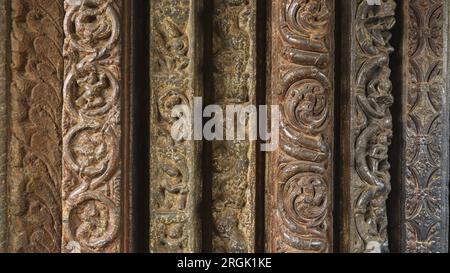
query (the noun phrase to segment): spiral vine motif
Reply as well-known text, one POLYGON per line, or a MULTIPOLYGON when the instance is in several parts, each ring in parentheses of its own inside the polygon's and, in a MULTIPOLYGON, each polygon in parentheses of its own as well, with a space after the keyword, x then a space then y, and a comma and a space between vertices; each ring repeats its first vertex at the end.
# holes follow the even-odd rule
POLYGON ((327 252, 332 249, 331 232, 332 221, 330 212, 331 206, 330 202, 332 189, 330 162, 332 151, 331 114, 332 86, 329 80, 332 76, 331 51, 330 47, 333 1, 317 0, 304 1, 300 0, 286 0, 274 5, 279 12, 278 20, 280 37, 279 45, 283 59, 276 65, 281 74, 277 81, 275 97, 279 104, 281 112, 280 129, 280 147, 271 158, 275 166, 273 170, 274 192, 276 192, 276 212, 272 219, 273 239, 271 251, 280 252, 327 252))
POLYGON ((63 143, 63 252, 119 252, 121 248, 119 229, 121 222, 120 214, 121 198, 120 144, 121 138, 120 113, 120 60, 121 56, 120 35, 120 0, 87 0, 75 2, 67 0, 65 6, 64 30, 66 37, 64 52, 66 73, 64 86, 63 143))

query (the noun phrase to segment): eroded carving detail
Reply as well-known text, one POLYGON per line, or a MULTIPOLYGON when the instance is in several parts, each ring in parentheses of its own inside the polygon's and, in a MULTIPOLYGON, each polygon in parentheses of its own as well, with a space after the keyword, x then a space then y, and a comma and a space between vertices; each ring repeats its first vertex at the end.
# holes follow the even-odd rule
POLYGON ((353 43, 356 50, 353 55, 354 61, 351 96, 354 104, 350 105, 352 114, 351 121, 351 133, 354 152, 346 151, 353 154, 350 172, 351 174, 350 189, 351 207, 349 213, 351 223, 349 248, 348 252, 366 252, 371 253, 388 252, 386 201, 391 189, 388 156, 388 151, 392 134, 392 119, 389 108, 393 105, 392 86, 390 79, 389 55, 393 50, 389 43, 391 38, 390 30, 395 24, 395 11, 396 3, 392 0, 383 0, 379 6, 370 5, 364 0, 359 0, 353 9, 355 30, 353 34, 353 43))
POLYGON ((121 108, 120 103, 121 92, 120 87, 121 76, 120 67, 121 48, 120 41, 120 10, 122 2, 118 0, 95 0, 73 1, 65 0, 64 4, 65 12, 64 26, 65 40, 64 48, 65 68, 63 124, 63 233, 62 252, 121 252, 120 238, 121 210, 121 172, 120 149, 121 136, 120 115, 121 108))
POLYGON ((62 47, 63 41, 62 25, 63 13, 62 2, 56 1, 33 0, 35 1, 10 1, 11 9, 11 65, 10 69, 11 81, 8 108, 8 164, 7 183, 8 225, 8 237, 5 247, 8 252, 59 252, 61 239, 61 147, 60 143, 63 69, 62 47))
POLYGON ((405 190, 403 203, 405 219, 402 219, 403 239, 402 246, 404 251, 424 253, 431 252, 448 252, 448 131, 449 126, 447 84, 447 78, 444 66, 445 55, 447 50, 444 46, 444 35, 448 30, 447 24, 448 16, 448 3, 442 0, 428 1, 409 0, 405 5, 407 12, 406 38, 405 42, 408 49, 407 60, 408 75, 404 95, 407 103, 404 118, 405 148, 404 152, 403 181, 405 190))
POLYGON ((201 53, 200 45, 196 42, 199 34, 196 30, 200 1, 192 0, 173 1, 169 0, 157 0, 151 2, 151 110, 151 128, 150 132, 151 146, 150 156, 151 160, 150 222, 150 251, 179 253, 188 252, 198 252, 202 249, 200 244, 201 232, 199 218, 197 214, 201 191, 200 164, 199 154, 200 146, 193 141, 175 141, 171 135, 171 129, 177 118, 172 117, 172 108, 177 105, 184 105, 188 107, 193 118, 193 110, 194 96, 202 96, 198 70, 199 58, 201 53))
POLYGON ((273 66, 272 103, 278 103, 281 109, 280 132, 280 148, 271 155, 271 199, 269 252, 332 252, 332 195, 333 187, 332 180, 333 126, 332 122, 333 88, 332 84, 334 65, 332 61, 333 50, 334 1, 320 0, 284 0, 274 2, 273 16, 274 20, 273 31, 273 66))
MULTIPOLYGON (((254 252, 255 228, 255 155, 255 142, 245 141, 213 141, 212 148, 213 182, 213 252, 244 253, 254 252)), ((244 106, 254 105, 256 101, 256 5, 256 1, 240 0, 215 0, 213 17, 214 21, 213 29, 214 37, 213 43, 214 78, 215 104, 222 105, 225 109, 226 105, 244 106)))

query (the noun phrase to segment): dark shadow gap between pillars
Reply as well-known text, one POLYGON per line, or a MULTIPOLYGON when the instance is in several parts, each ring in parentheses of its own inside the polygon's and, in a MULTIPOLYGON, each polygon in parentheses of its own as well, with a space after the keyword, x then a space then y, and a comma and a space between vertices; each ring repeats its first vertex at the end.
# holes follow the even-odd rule
MULTIPOLYGON (((267 28, 266 23, 268 20, 267 13, 268 5, 268 1, 264 0, 259 0, 257 4, 256 39, 257 43, 257 66, 256 75, 257 79, 256 92, 256 102, 257 106, 266 104, 266 83, 267 64, 266 60, 267 54, 267 28)), ((256 204, 255 233, 255 253, 264 253, 265 243, 265 159, 266 157, 264 152, 261 152, 261 141, 258 137, 256 148, 256 196, 255 200, 256 204)))
POLYGON ((122 40, 121 79, 121 124, 122 129, 121 146, 121 165, 122 169, 121 184, 121 234, 121 252, 132 252, 134 245, 132 237, 134 232, 134 224, 133 226, 134 217, 132 203, 134 200, 134 183, 132 183, 133 164, 132 163, 132 153, 131 151, 133 143, 133 125, 131 124, 132 114, 131 100, 132 96, 133 82, 131 78, 133 74, 132 45, 133 38, 132 23, 132 1, 128 2, 124 2, 121 12, 122 16, 122 25, 121 34, 122 40))
POLYGON ((149 162, 150 140, 149 136, 150 128, 150 77, 149 73, 150 63, 150 31, 149 26, 150 22, 149 1, 133 0, 130 2, 131 22, 130 33, 126 34, 131 36, 129 49, 131 50, 131 67, 132 74, 129 79, 132 83, 126 83, 131 86, 130 107, 130 118, 131 134, 129 148, 130 153, 131 151, 130 162, 131 166, 130 171, 130 181, 133 185, 131 189, 132 196, 130 205, 133 222, 130 236, 133 243, 130 249, 131 252, 140 253, 149 253, 149 237, 150 221, 148 212, 149 208, 150 183, 149 168, 150 164, 149 162))
POLYGON ((392 71, 391 77, 392 85, 392 93, 394 97, 394 103, 391 110, 393 121, 393 132, 392 143, 389 152, 389 161, 391 165, 391 185, 392 189, 387 202, 388 230, 389 247, 391 252, 396 253, 400 253, 400 232, 401 202, 402 198, 401 194, 402 182, 401 170, 403 139, 402 107, 403 73, 403 43, 404 15, 404 0, 397 1, 396 16, 396 24, 392 31, 391 45, 394 47, 394 51, 391 55, 390 67, 392 71))
POLYGON ((336 69, 340 69, 341 73, 336 73, 337 83, 340 83, 336 90, 337 98, 344 105, 338 105, 335 110, 339 119, 338 128, 335 132, 338 137, 338 146, 335 150, 337 161, 339 161, 334 163, 339 167, 334 173, 340 175, 335 178, 335 194, 338 198, 335 201, 335 217, 340 218, 335 223, 335 231, 334 235, 338 238, 338 242, 334 248, 339 247, 338 252, 347 252, 349 248, 348 244, 350 228, 350 223, 347 210, 350 208, 350 202, 351 198, 349 193, 348 184, 345 180, 350 176, 346 171, 346 165, 351 160, 348 151, 352 145, 350 142, 350 121, 349 119, 351 110, 349 105, 351 101, 351 86, 350 81, 351 77, 352 41, 351 24, 352 12, 351 7, 352 5, 350 1, 341 1, 337 0, 336 3, 337 10, 336 15, 338 21, 335 26, 340 29, 337 34, 337 48, 336 52, 340 57, 336 63, 336 69))
MULTIPOLYGON (((265 10, 267 19, 264 25, 266 28, 265 55, 265 83, 266 87, 265 94, 261 94, 264 98, 266 103, 269 107, 274 104, 272 100, 272 46, 273 32, 272 34, 273 10, 272 1, 267 1, 265 10)), ((270 214, 272 213, 270 205, 271 199, 269 191, 271 184, 271 177, 270 166, 269 168, 271 153, 266 151, 264 154, 264 170, 264 185, 262 185, 263 202, 262 206, 264 220, 262 233, 263 243, 263 252, 269 251, 268 244, 271 239, 270 232, 271 227, 270 224, 270 214)), ((268 118, 270 121, 271 114, 269 111, 268 118)))
MULTIPOLYGON (((200 213, 202 222, 202 249, 204 253, 212 253, 212 234, 214 225, 212 221, 213 217, 212 204, 212 146, 210 141, 203 140, 202 162, 201 166, 203 183, 202 190, 202 200, 200 213)), ((213 59, 213 23, 214 1, 210 0, 203 0, 202 22, 203 30, 203 43, 204 47, 203 56, 203 88, 204 92, 203 97, 203 108, 214 102, 214 96, 213 73, 214 68, 213 59)), ((204 118, 203 121, 203 126, 208 119, 204 118)))
MULTIPOLYGON (((340 124, 341 118, 340 114, 341 102, 340 98, 341 88, 341 81, 342 75, 339 73, 334 73, 334 114, 334 147, 335 145, 333 160, 334 164, 333 207, 333 252, 339 253, 340 249, 340 233, 339 233, 341 225, 340 205, 341 197, 340 193, 341 177, 342 177, 340 165, 340 151, 341 153, 340 144, 340 130, 341 132, 340 124)), ((339 30, 342 24, 342 9, 340 1, 338 0, 335 3, 335 71, 340 68, 340 63, 342 55, 341 52, 342 48, 341 39, 342 34, 339 30)))

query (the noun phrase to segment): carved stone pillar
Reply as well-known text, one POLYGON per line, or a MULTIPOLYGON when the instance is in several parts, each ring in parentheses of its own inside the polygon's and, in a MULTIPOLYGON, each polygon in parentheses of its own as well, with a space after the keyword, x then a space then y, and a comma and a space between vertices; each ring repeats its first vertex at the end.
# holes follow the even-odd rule
POLYGON ((13 1, 1 0, 0 5, 0 37, 0 88, 1 92, 0 103, 1 160, 0 167, 0 251, 11 252, 59 252, 61 239, 61 148, 60 141, 62 102, 63 60, 62 54, 63 34, 62 28, 63 10, 62 1, 13 1))
POLYGON ((444 0, 430 1, 406 0, 403 7, 405 16, 404 33, 404 69, 403 114, 402 118, 403 124, 404 145, 402 151, 402 180, 403 184, 401 229, 402 228, 401 244, 403 252, 448 252, 448 213, 449 149, 449 92, 448 61, 449 2, 444 0))
POLYGON ((122 130, 121 125, 121 99, 123 95, 121 64, 122 48, 121 44, 122 0, 81 1, 65 0, 64 4, 65 12, 64 27, 65 41, 64 48, 65 68, 63 94, 64 105, 63 118, 63 183, 62 187, 63 225, 62 252, 123 252, 122 216, 123 182, 121 155, 122 130))
MULTIPOLYGON (((212 157, 213 173, 212 177, 213 207, 213 252, 246 253, 255 251, 255 202, 256 180, 256 160, 255 141, 251 141, 247 140, 217 141, 212 142, 212 157)), ((226 105, 245 108, 246 107, 253 107, 256 103, 256 1, 234 1, 214 0, 213 27, 214 100, 214 104, 221 105, 225 113, 226 105)), ((239 118, 237 114, 233 118, 236 123, 239 118)), ((250 125, 247 121, 246 128, 250 125)))
POLYGON ((171 135, 172 127, 178 119, 172 117, 172 108, 177 105, 185 105, 188 109, 186 114, 194 119, 194 97, 202 95, 200 67, 200 62, 202 54, 202 42, 199 23, 202 6, 202 1, 192 0, 173 1, 169 0, 153 0, 150 9, 151 44, 150 63, 151 91, 150 174, 150 252, 201 252, 201 232, 199 208, 202 184, 200 168, 200 161, 201 144, 193 140, 174 140, 171 135))
POLYGON ((280 124, 280 148, 271 154, 269 162, 268 207, 267 216, 268 230, 267 252, 333 252, 332 236, 333 232, 332 205, 333 191, 333 144, 334 44, 334 0, 301 1, 297 0, 272 1, 272 16, 271 91, 270 96, 272 104, 279 105, 281 113, 280 124))
POLYGON ((388 156, 388 151, 392 135, 392 120, 390 109, 393 103, 392 86, 390 79, 389 56, 394 49, 389 43, 391 36, 390 30, 395 24, 395 13, 396 3, 392 0, 382 0, 378 6, 375 1, 354 0, 350 1, 342 1, 344 24, 342 31, 343 43, 343 57, 344 65, 342 71, 343 75, 341 92, 342 110, 341 128, 342 166, 342 197, 343 209, 342 252, 388 252, 386 201, 391 189, 388 156))

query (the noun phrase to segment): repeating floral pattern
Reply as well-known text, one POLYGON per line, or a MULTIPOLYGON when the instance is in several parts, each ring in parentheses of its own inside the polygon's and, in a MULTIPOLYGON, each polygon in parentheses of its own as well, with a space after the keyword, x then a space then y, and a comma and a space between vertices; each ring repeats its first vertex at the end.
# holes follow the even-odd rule
POLYGON ((445 53, 444 40, 444 33, 448 31, 446 23, 448 16, 445 11, 446 1, 436 0, 431 1, 417 0, 410 0, 406 3, 409 13, 407 19, 407 34, 408 57, 407 68, 408 76, 404 95, 407 103, 406 107, 404 128, 406 149, 404 151, 405 162, 403 167, 404 195, 403 251, 424 253, 431 252, 448 252, 448 246, 448 153, 448 131, 449 122, 446 89, 446 78, 444 66, 445 53))
MULTIPOLYGON (((123 252, 124 199, 121 162, 123 77, 122 72, 123 0, 0 0, 0 252, 123 252)), ((268 184, 268 234, 267 250, 271 252, 329 252, 333 250, 333 142, 334 14, 336 0, 280 0, 273 2, 271 101, 281 107, 280 148, 269 157, 270 178, 268 184)), ((151 115, 150 252, 197 252, 201 250, 200 206, 201 194, 201 144, 193 141, 174 141, 171 135, 172 126, 180 117, 171 116, 173 105, 186 104, 192 116, 195 96, 202 95, 200 71, 202 47, 198 42, 200 1, 195 0, 152 0, 151 5, 151 115)), ((448 0, 405 0, 405 18, 406 79, 404 91, 402 170, 402 250, 406 252, 448 252, 449 102, 447 76, 448 0)), ((352 12, 352 71, 350 96, 350 162, 344 162, 350 171, 348 200, 351 206, 344 209, 350 225, 344 236, 349 252, 389 252, 386 201, 391 189, 388 153, 393 135, 390 108, 393 104, 392 85, 390 78, 391 30, 395 23, 395 0, 380 0, 381 5, 369 5, 367 0, 355 0, 350 5, 352 12)), ((255 241, 255 144, 249 141, 214 141, 212 147, 212 186, 212 247, 215 252, 253 252, 255 241)), ((253 105, 256 97, 256 0, 214 0, 213 45, 213 96, 217 104, 253 105)))
POLYGON ((61 128, 63 65, 62 49, 63 39, 62 23, 63 13, 62 1, 32 0, 28 1, 9 1, 11 15, 10 44, 11 53, 10 70, 10 82, 7 106, 8 110, 7 184, 8 228, 6 247, 8 252, 60 252, 61 241, 61 128))
POLYGON ((63 92, 64 98, 63 125, 63 185, 62 189, 63 207, 63 233, 62 252, 121 252, 121 221, 122 181, 120 153, 121 133, 121 73, 120 69, 121 51, 121 0, 91 0, 79 1, 65 0, 64 5, 65 10, 64 27, 65 40, 64 47, 65 69, 63 92))

